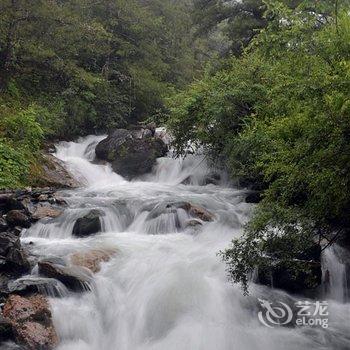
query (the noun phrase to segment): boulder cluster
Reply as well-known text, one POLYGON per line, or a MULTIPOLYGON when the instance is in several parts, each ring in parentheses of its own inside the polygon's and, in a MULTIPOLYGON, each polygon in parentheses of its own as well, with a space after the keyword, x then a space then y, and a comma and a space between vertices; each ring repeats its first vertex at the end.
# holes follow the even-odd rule
POLYGON ((42 189, 29 189, 18 191, 4 191, 0 193, 0 298, 3 305, 0 317, 0 342, 13 341, 19 344, 25 349, 51 349, 58 343, 58 338, 52 323, 50 308, 46 297, 40 294, 44 288, 56 282, 51 280, 27 278, 23 277, 29 274, 35 263, 35 257, 30 256, 20 241, 20 235, 23 229, 27 229, 38 220, 45 218, 54 218, 61 215, 66 203, 51 187, 42 189))
MULTIPOLYGON (((66 296, 69 292, 80 293, 91 290, 93 286, 93 274, 100 271, 102 262, 107 262, 115 252, 111 250, 93 250, 74 253, 64 259, 56 257, 39 258, 30 254, 28 246, 21 244, 20 237, 21 233, 39 220, 55 218, 61 215, 67 205, 64 199, 59 196, 53 188, 29 189, 18 191, 4 191, 0 193, 0 302, 1 306, 0 319, 0 344, 17 344, 19 349, 35 350, 39 349, 48 350, 55 348, 58 343, 58 337, 54 328, 49 304, 47 296, 56 297, 66 296), (31 271, 37 265, 37 274, 31 275, 31 271)), ((102 213, 97 210, 92 210, 76 221, 72 234, 79 238, 94 234, 101 231, 101 219, 102 213)))

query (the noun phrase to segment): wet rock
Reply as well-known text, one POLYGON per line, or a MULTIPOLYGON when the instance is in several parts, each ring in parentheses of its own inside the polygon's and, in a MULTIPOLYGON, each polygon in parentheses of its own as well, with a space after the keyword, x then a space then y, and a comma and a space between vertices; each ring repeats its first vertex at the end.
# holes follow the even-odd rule
POLYGON ((167 151, 167 147, 161 139, 152 137, 141 130, 131 131, 124 129, 117 129, 111 133, 108 137, 100 142, 96 147, 95 152, 98 159, 110 162, 114 171, 119 174, 127 178, 131 178, 149 173, 152 169, 156 162, 156 159, 166 155, 167 151))
POLYGON ((19 238, 9 233, 4 232, 0 234, 0 266, 3 270, 10 271, 14 275, 19 275, 28 272, 30 268, 30 265, 24 252, 21 246, 19 238))
POLYGON ((210 222, 208 221, 213 221, 215 218, 214 214, 210 213, 209 211, 202 207, 188 203, 183 209, 184 209, 192 216, 200 219, 203 221, 210 222))
POLYGON ((57 196, 59 195, 54 195, 53 197, 49 198, 49 202, 52 204, 56 204, 62 206, 66 206, 67 204, 66 200, 61 197, 57 196))
POLYGON ((112 250, 90 250, 92 251, 84 252, 78 252, 71 255, 70 260, 73 265, 84 267, 90 270, 91 272, 96 273, 100 271, 102 262, 108 262, 113 254, 116 252, 112 250))
POLYGON ((16 226, 12 228, 8 231, 11 234, 16 235, 14 236, 20 237, 21 233, 23 229, 24 228, 18 227, 20 226, 16 226))
POLYGON ((52 278, 48 278, 36 277, 28 276, 9 282, 7 287, 8 293, 13 294, 27 295, 29 294, 38 293, 46 295, 52 297, 61 297, 67 295, 67 291, 65 287, 57 280, 52 278))
POLYGON ((186 228, 190 227, 193 228, 200 226, 202 226, 202 224, 199 220, 193 219, 188 221, 187 221, 185 225, 186 228))
POLYGON ((93 210, 81 218, 78 219, 74 225, 72 235, 78 237, 84 237, 100 232, 102 229, 100 218, 101 214, 98 210, 93 210))
POLYGON ((47 277, 56 279, 65 285, 69 289, 76 292, 82 292, 87 291, 91 289, 91 280, 92 276, 89 270, 76 266, 64 266, 52 263, 53 262, 43 260, 43 261, 38 262, 39 274, 47 277))
POLYGON ((12 326, 12 324, 7 320, 0 315, 0 343, 3 342, 10 340, 11 340, 14 338, 14 334, 12 326))
POLYGON ((5 219, 1 218, 0 219, 0 232, 4 232, 8 230, 9 227, 5 219))
POLYGON ((40 196, 39 194, 38 201, 48 201, 49 199, 49 195, 47 194, 41 194, 40 196))
POLYGON ((47 217, 51 218, 55 218, 61 215, 62 214, 62 210, 60 210, 51 206, 47 206, 39 205, 33 214, 32 219, 35 220, 39 220, 47 217))
POLYGON ((41 295, 33 295, 28 297, 24 297, 17 295, 11 295, 6 302, 3 309, 3 316, 12 326, 14 336, 17 342, 24 345, 28 350, 36 350, 40 349, 45 350, 49 350, 55 348, 58 343, 58 338, 52 322, 52 317, 47 298, 41 295))
POLYGON ((64 166, 64 163, 52 155, 47 154, 43 156, 43 160, 42 169, 38 183, 39 186, 48 186, 56 188, 74 188, 79 187, 79 184, 64 166))
POLYGON ((26 228, 29 228, 31 225, 30 219, 24 210, 10 210, 6 215, 6 220, 9 225, 10 226, 15 227, 13 226, 18 226, 26 228))
POLYGON ((203 221, 207 222, 215 220, 215 215, 211 213, 203 207, 187 202, 175 202, 173 203, 163 203, 159 204, 151 210, 147 217, 147 220, 155 219, 161 215, 164 214, 176 213, 178 209, 183 209, 190 217, 197 218, 203 221))

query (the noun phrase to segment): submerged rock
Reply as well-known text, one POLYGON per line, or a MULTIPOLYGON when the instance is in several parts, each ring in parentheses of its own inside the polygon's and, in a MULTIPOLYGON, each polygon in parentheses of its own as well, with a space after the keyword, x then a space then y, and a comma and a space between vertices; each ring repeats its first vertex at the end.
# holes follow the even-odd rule
POLYGON ((199 220, 193 219, 189 220, 188 220, 185 225, 186 228, 190 227, 194 228, 195 227, 202 226, 202 224, 199 220))
POLYGON ((58 343, 58 338, 52 322, 52 317, 47 298, 41 295, 33 295, 28 297, 24 297, 17 295, 11 295, 6 302, 3 309, 3 317, 11 324, 14 337, 18 343, 23 344, 28 350, 36 350, 40 349, 45 350, 49 350, 55 348, 58 343))
POLYGON ((43 205, 38 205, 32 217, 33 220, 39 220, 47 217, 51 218, 55 218, 61 215, 63 211, 56 208, 51 207, 53 206, 43 205))
POLYGON ((96 273, 100 271, 102 262, 107 262, 109 261, 111 257, 115 252, 114 250, 90 250, 92 251, 84 252, 79 252, 75 253, 70 256, 70 260, 73 265, 84 267, 90 270, 91 272, 96 273))
POLYGON ((203 207, 187 202, 175 202, 173 203, 163 203, 158 205, 150 211, 147 217, 147 220, 154 219, 163 214, 176 213, 178 209, 183 209, 190 217, 197 218, 203 221, 207 222, 215 220, 215 215, 211 213, 203 207))
POLYGON ((131 131, 124 129, 117 129, 111 133, 108 137, 100 142, 96 147, 95 152, 98 159, 110 162, 114 171, 119 174, 127 178, 131 178, 151 172, 157 158, 165 156, 167 152, 167 147, 161 139, 152 137, 152 134, 143 131, 143 129, 131 131))
POLYGON ((102 227, 100 219, 101 213, 97 210, 91 210, 90 212, 81 218, 78 219, 75 223, 73 229, 72 235, 78 237, 84 237, 100 232, 102 229, 102 227))
POLYGON ((82 292, 87 291, 91 289, 91 284, 92 276, 89 270, 76 266, 67 266, 59 265, 47 260, 43 260, 38 263, 39 274, 49 278, 52 278, 56 279, 62 283, 69 289, 76 292, 82 292))
POLYGON ((8 292, 12 294, 14 293, 17 294, 25 295, 33 293, 38 293, 46 295, 52 297, 61 297, 67 294, 67 291, 63 284, 57 280, 52 278, 47 278, 28 276, 29 277, 24 277, 8 283, 8 292))
POLYGON ((203 207, 189 203, 185 203, 187 204, 182 208, 185 210, 189 213, 189 215, 207 222, 212 221, 215 219, 215 215, 211 213, 203 207))

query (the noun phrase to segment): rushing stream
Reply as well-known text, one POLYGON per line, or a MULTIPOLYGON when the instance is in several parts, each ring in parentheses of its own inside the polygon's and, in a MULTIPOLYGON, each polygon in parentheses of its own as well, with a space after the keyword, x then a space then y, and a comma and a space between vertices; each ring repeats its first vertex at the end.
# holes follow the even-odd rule
POLYGON ((66 257, 71 253, 99 249, 116 251, 111 260, 103 264, 100 272, 94 275, 92 291, 81 294, 62 292, 63 298, 50 298, 53 311, 54 323, 61 341, 58 350, 273 350, 350 349, 350 304, 346 302, 343 289, 345 270, 333 251, 329 251, 323 259, 332 274, 329 294, 329 328, 315 327, 276 327, 272 329, 261 324, 258 318, 258 298, 294 303, 298 299, 283 292, 252 284, 249 297, 244 297, 239 287, 228 282, 224 264, 216 254, 227 246, 232 238, 242 233, 242 226, 250 215, 252 206, 244 202, 245 192, 228 186, 202 185, 207 168, 203 159, 193 156, 184 160, 167 158, 159 159, 155 172, 139 181, 129 182, 113 172, 109 166, 93 163, 95 146, 103 137, 90 136, 75 143, 61 143, 57 148, 57 157, 66 162, 68 168, 85 186, 81 189, 65 191, 61 193, 70 206, 58 219, 40 221, 25 233, 23 240, 33 242, 32 249, 37 255, 66 257), (196 227, 184 228, 189 218, 184 210, 163 214, 152 220, 147 215, 157 204, 186 201, 203 206, 216 215, 216 220, 196 227), (83 239, 72 238, 72 231, 75 220, 93 209, 102 210, 102 233, 83 239), (190 178, 187 185, 180 183, 190 178))

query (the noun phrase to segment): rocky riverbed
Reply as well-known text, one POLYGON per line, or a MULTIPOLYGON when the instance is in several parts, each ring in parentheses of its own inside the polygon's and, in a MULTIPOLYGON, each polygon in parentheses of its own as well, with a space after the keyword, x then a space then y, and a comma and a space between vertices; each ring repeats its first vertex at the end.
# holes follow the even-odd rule
POLYGON ((317 294, 329 298, 334 323, 331 329, 289 329, 277 328, 273 332, 256 322, 258 299, 265 298, 294 303, 307 286, 293 278, 292 273, 271 263, 271 270, 258 272, 255 280, 270 287, 252 283, 251 297, 244 297, 239 287, 228 283, 224 264, 216 254, 228 245, 232 237, 239 237, 253 207, 250 203, 259 200, 255 193, 245 189, 236 189, 223 181, 224 174, 215 174, 200 156, 190 156, 185 159, 158 158, 159 154, 152 147, 162 141, 155 131, 118 129, 107 136, 91 136, 76 142, 60 143, 55 154, 71 173, 73 187, 69 189, 39 188, 16 191, 4 191, 0 193, 0 293, 1 303, 0 332, 0 349, 112 350, 116 349, 129 350, 171 349, 230 350, 238 346, 243 350, 252 350, 259 344, 261 349, 278 350, 282 341, 286 350, 319 349, 319 337, 325 339, 322 349, 346 349, 350 342, 344 327, 349 305, 345 296, 347 288, 341 282, 346 274, 346 265, 337 252, 329 251, 322 258, 319 244, 298 262, 308 264, 314 269, 315 281, 312 292, 313 298, 324 286, 325 271, 329 271, 327 294, 317 294), (146 165, 137 169, 138 162, 133 162, 147 150, 149 154, 145 159, 146 165), (122 164, 129 169, 124 178, 119 175, 115 164, 122 164), (119 151, 120 147, 140 153, 135 159, 119 151), (102 149, 107 158, 94 149, 102 149), (269 288, 277 287, 286 291, 269 288))

